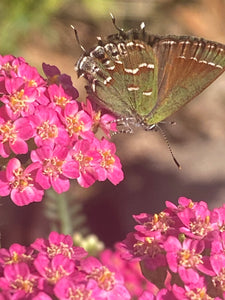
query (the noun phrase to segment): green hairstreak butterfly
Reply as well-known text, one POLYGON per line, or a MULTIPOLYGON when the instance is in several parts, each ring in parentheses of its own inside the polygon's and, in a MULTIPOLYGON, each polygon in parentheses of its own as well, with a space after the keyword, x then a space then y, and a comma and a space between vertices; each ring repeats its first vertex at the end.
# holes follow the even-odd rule
POLYGON ((90 99, 92 99, 102 107, 107 109, 113 113, 120 121, 124 119, 124 124, 128 126, 136 124, 143 127, 146 131, 154 128, 156 124, 175 112, 200 93, 219 76, 224 72, 225 64, 225 45, 215 42, 199 38, 188 36, 159 36, 146 33, 143 22, 139 29, 133 29, 126 31, 116 27, 118 32, 109 36, 105 39, 98 38, 98 44, 93 48, 83 54, 78 61, 76 65, 78 76, 84 76, 88 81, 87 91, 90 99))

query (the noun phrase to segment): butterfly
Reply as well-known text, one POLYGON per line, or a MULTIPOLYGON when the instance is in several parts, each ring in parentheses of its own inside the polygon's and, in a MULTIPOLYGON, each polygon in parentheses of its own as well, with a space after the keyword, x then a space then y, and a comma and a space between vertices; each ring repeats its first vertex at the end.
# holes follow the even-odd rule
POLYGON ((89 98, 102 107, 112 112, 121 123, 121 121, 127 126, 134 125, 141 126, 146 130, 151 130, 160 122, 178 110, 199 94, 219 76, 225 71, 225 45, 200 38, 189 36, 177 36, 173 35, 161 36, 146 33, 144 23, 142 23, 139 29, 132 29, 128 31, 118 28, 115 24, 115 19, 112 20, 118 32, 109 36, 104 39, 98 38, 98 44, 90 50, 84 52, 78 61, 75 67, 79 76, 83 76, 88 80, 87 91, 89 98))

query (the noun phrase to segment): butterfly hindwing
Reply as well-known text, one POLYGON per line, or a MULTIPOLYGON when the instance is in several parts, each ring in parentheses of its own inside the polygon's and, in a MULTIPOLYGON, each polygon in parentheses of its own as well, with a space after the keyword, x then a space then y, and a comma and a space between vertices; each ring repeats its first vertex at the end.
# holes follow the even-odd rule
POLYGON ((220 75, 224 72, 225 64, 225 45, 190 37, 168 37, 159 41, 153 46, 158 62, 158 97, 156 106, 151 113, 148 121, 150 124, 159 122, 167 117, 176 111, 199 94, 220 75))

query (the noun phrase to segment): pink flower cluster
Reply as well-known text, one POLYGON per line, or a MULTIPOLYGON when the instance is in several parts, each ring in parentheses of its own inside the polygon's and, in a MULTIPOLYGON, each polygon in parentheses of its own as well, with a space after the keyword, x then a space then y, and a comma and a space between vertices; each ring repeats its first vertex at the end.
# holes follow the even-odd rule
POLYGON ((109 138, 111 130, 116 132, 116 125, 112 116, 94 111, 89 100, 86 105, 77 102, 78 92, 72 85, 71 78, 67 75, 61 74, 57 67, 43 64, 43 69, 48 79, 41 77, 37 70, 24 61, 22 57, 16 58, 8 54, 7 56, 0 56, 0 156, 8 162, 7 166, 0 171, 0 197, 9 195, 14 203, 21 206, 34 202, 38 202, 42 200, 45 190, 51 187, 58 193, 66 192, 70 186, 70 179, 76 179, 82 187, 89 187, 97 180, 102 181, 109 179, 113 184, 117 184, 124 178, 119 159, 115 154, 115 145, 104 138, 100 140, 96 138, 95 133, 100 127, 109 138), (23 154, 23 163, 17 158, 23 154))
POLYGON ((153 284, 146 279, 141 272, 140 266, 138 262, 139 261, 128 261, 124 259, 122 259, 120 253, 119 248, 114 251, 113 251, 109 249, 105 249, 100 255, 100 261, 105 265, 109 266, 113 268, 123 276, 124 280, 124 284, 131 296, 131 299, 142 299, 142 297, 145 297, 146 292, 150 291, 152 292, 155 288, 153 284))
POLYGON ((73 246, 73 242, 70 236, 52 232, 47 240, 39 238, 27 248, 18 244, 14 244, 8 249, 0 249, 0 300, 7 299, 22 300, 22 299, 45 300, 58 299, 65 300, 74 299, 97 300, 127 300, 131 298, 124 284, 123 278, 115 268, 102 263, 97 259, 91 256, 87 257, 87 253, 83 248, 73 246))
POLYGON ((146 213, 134 216, 135 221, 139 224, 135 226, 135 232, 129 233, 124 241, 119 246, 122 253, 122 257, 130 261, 139 261, 140 263, 143 275, 155 286, 146 290, 140 299, 142 300, 153 299, 182 299, 186 300, 191 299, 225 299, 225 205, 210 211, 205 202, 193 202, 189 199, 183 197, 178 199, 179 205, 177 206, 170 202, 166 202, 166 209, 158 214, 151 215, 146 213))

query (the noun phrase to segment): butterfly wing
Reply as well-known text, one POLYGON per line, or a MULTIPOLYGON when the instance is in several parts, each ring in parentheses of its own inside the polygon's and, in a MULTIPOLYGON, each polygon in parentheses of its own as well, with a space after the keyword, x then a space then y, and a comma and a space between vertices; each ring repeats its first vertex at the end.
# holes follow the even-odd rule
POLYGON ((125 42, 117 39, 118 35, 113 35, 108 37, 106 42, 100 41, 99 45, 91 51, 83 55, 77 64, 78 75, 83 75, 88 79, 89 83, 87 90, 89 97, 101 106, 111 111, 117 116, 130 117, 141 117, 149 114, 151 110, 155 107, 158 92, 157 89, 157 66, 156 57, 151 46, 142 41, 134 41, 130 40, 125 42))
POLYGON ((161 121, 176 111, 200 93, 220 75, 225 71, 225 46, 218 43, 192 37, 183 37, 169 36, 157 40, 152 46, 157 58, 158 64, 158 98, 155 106, 147 119, 148 124, 153 124, 161 121))

